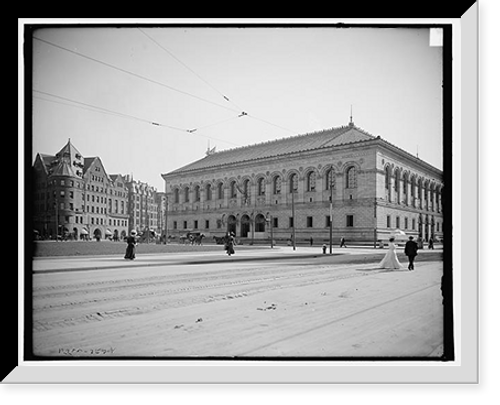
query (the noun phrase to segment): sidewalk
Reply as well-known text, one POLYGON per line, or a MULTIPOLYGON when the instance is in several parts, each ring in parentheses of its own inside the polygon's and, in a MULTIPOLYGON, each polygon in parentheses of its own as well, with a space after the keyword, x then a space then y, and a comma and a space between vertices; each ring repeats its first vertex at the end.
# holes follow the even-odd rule
MULTIPOLYGON (((371 256, 382 257, 388 249, 377 249, 365 247, 344 248, 334 247, 330 256, 328 246, 325 255, 321 247, 300 246, 295 248, 282 246, 272 248, 268 247, 256 247, 255 249, 238 251, 236 246, 236 254, 230 258, 222 251, 201 252, 160 254, 156 253, 142 254, 138 252, 135 261, 124 260, 123 255, 101 256, 81 256, 47 257, 34 258, 32 262, 32 269, 34 273, 49 271, 68 271, 146 267, 154 267, 170 265, 191 264, 208 264, 220 261, 225 262, 229 260, 235 261, 264 260, 272 260, 300 258, 308 258, 344 256, 371 256)), ((442 252, 442 248, 434 250, 420 250, 419 254, 437 253, 442 252)), ((403 248, 399 247, 398 255, 404 255, 403 248)))

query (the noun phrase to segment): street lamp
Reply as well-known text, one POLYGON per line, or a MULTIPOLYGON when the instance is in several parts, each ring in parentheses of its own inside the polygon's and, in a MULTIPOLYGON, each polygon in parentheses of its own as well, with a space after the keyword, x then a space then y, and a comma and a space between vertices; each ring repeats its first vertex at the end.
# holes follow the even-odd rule
POLYGON ((333 167, 329 170, 330 176, 329 182, 330 192, 330 211, 329 242, 329 254, 332 255, 333 237, 333 184, 334 186, 333 180, 334 182, 333 175, 333 167))
POLYGON ((272 248, 274 247, 273 240, 273 219, 272 215, 268 212, 266 215, 266 222, 269 224, 271 241, 270 243, 272 248))

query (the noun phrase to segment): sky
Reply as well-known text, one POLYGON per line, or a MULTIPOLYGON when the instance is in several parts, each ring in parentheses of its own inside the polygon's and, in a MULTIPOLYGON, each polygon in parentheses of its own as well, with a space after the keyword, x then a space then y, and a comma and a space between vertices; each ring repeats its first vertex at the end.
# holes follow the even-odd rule
POLYGON ((423 28, 243 27, 76 27, 42 28, 34 32, 32 53, 33 73, 33 162, 37 153, 56 154, 69 140, 85 157, 100 156, 108 174, 128 174, 163 191, 164 185, 161 175, 204 157, 209 145, 218 151, 349 124, 351 108, 355 125, 400 147, 442 170, 442 47, 429 45, 429 28, 423 28))

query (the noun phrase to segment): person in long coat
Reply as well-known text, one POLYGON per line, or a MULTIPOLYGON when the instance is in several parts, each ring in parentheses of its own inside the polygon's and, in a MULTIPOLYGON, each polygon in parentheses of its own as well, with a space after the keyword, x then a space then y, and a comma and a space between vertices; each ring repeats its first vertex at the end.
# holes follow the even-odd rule
POLYGON ((226 234, 225 241, 225 247, 226 253, 230 256, 235 253, 234 248, 234 234, 229 232, 226 234))
POLYGON ((389 241, 389 249, 388 251, 382 260, 379 265, 380 268, 391 269, 398 269, 402 268, 402 266, 397 257, 396 250, 396 245, 394 244, 395 238, 390 236, 389 241))
POLYGON ((125 259, 134 260, 135 258, 135 253, 137 242, 136 236, 137 234, 135 230, 132 230, 130 234, 126 239, 127 245, 125 256, 125 259))
POLYGON ((409 236, 409 240, 406 242, 405 249, 404 251, 406 256, 408 256, 409 261, 408 270, 414 270, 414 260, 418 253, 417 254, 418 248, 418 244, 414 241, 412 236, 409 236))

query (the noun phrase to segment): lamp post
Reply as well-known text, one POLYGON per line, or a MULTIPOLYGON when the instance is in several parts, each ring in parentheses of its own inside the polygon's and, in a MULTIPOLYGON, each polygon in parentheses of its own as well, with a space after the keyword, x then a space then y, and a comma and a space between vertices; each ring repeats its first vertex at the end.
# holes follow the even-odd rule
POLYGON ((272 249, 274 247, 273 238, 273 219, 272 215, 268 212, 266 215, 266 222, 270 223, 269 224, 271 241, 270 244, 272 249))
MULTIPOLYGON (((165 193, 165 222, 164 226, 165 232, 165 244, 168 244, 168 196, 166 192, 165 193)), ((165 188, 166 190, 166 187, 165 188)))
POLYGON ((330 190, 330 214, 329 235, 329 254, 332 255, 333 251, 332 252, 333 240, 333 172, 334 171, 330 170, 330 180, 329 184, 330 190))

